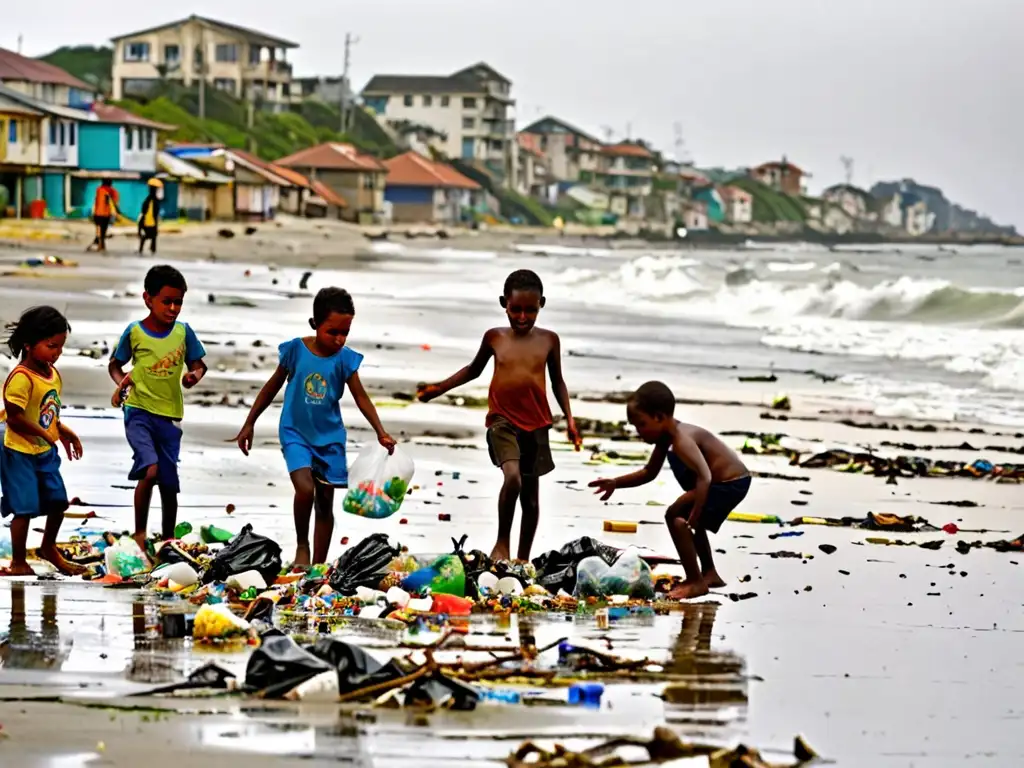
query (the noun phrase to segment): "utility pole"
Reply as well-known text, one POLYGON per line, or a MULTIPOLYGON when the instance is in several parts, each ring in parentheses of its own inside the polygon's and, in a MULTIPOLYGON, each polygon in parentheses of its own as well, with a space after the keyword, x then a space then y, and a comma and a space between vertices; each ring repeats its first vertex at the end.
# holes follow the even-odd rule
POLYGON ((852 157, 846 156, 841 156, 840 161, 844 167, 845 175, 845 181, 848 186, 851 185, 853 176, 854 160, 852 157))
POLYGON ((347 129, 349 87, 348 87, 351 58, 351 47, 359 42, 359 38, 354 36, 350 33, 346 33, 344 45, 344 62, 340 88, 340 117, 339 132, 344 133, 347 129))
POLYGON ((17 40, 18 43, 17 48, 17 52, 20 56, 22 54, 23 44, 23 34, 19 33, 17 40))
POLYGON ((206 109, 205 100, 205 82, 206 66, 205 27, 200 26, 200 41, 198 49, 199 59, 197 63, 197 67, 199 76, 198 91, 199 113, 200 120, 205 119, 205 113, 206 109))

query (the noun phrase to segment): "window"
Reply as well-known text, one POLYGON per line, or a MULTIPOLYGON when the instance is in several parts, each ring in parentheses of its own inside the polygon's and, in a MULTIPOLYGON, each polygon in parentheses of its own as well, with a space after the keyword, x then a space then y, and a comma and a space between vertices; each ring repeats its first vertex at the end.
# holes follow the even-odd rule
POLYGON ((176 44, 169 44, 164 46, 164 62, 168 65, 176 65, 180 63, 180 46, 176 44))
POLYGON ((475 109, 477 105, 476 98, 472 97, 465 97, 462 99, 463 109, 475 109))
POLYGON ((403 103, 405 107, 412 107, 414 103, 414 97, 411 95, 405 95, 403 98, 403 103))
POLYGON ((50 120, 49 127, 49 145, 53 146, 57 144, 57 127, 56 122, 50 120))
POLYGON ((218 90, 232 94, 236 94, 237 82, 235 79, 227 78, 216 78, 214 81, 214 87, 218 90))
POLYGON ((42 100, 49 103, 55 103, 55 85, 48 83, 42 85, 42 100))
POLYGON ((450 96, 442 96, 441 98, 440 105, 443 109, 449 107, 450 103, 450 96))
POLYGON ((249 64, 253 66, 257 65, 261 62, 262 48, 263 47, 254 45, 249 47, 249 64))
POLYGON ((462 125, 463 129, 473 129, 475 126, 475 119, 472 117, 464 117, 462 121, 462 125))
POLYGON ((9 121, 8 132, 8 143, 17 143, 18 139, 18 124, 17 120, 12 119, 9 121))
POLYGON ((422 98, 422 102, 424 107, 432 107, 432 96, 428 95, 424 95, 422 98))
POLYGON ((124 52, 124 62, 148 62, 150 55, 150 47, 149 43, 139 42, 130 42, 125 45, 124 52))
POLYGON ((375 178, 374 174, 364 174, 362 177, 362 185, 363 189, 367 190, 371 190, 375 189, 375 178))
POLYGON ((66 146, 68 142, 67 141, 67 134, 66 123, 60 122, 58 126, 58 134, 59 138, 57 143, 62 146, 66 146))
POLYGON ((217 44, 215 50, 215 61, 222 62, 232 63, 238 61, 238 46, 234 44, 217 44))
POLYGON ((126 150, 131 151, 134 149, 134 129, 129 127, 124 127, 125 135, 125 142, 126 150))
POLYGON ((77 123, 68 123, 68 142, 69 146, 76 146, 77 123))

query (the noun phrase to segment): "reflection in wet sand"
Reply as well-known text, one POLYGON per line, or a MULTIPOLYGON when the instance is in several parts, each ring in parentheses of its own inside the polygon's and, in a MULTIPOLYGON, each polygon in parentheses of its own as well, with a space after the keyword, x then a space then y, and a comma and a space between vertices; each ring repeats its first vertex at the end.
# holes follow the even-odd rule
POLYGON ((678 637, 670 649, 670 654, 664 670, 675 678, 664 690, 663 697, 670 720, 677 719, 688 710, 700 710, 705 712, 709 709, 733 706, 746 707, 748 700, 744 658, 732 652, 712 649, 712 632, 719 605, 711 602, 683 605, 683 621, 678 637))
POLYGON ((24 582, 13 582, 11 586, 11 610, 8 631, 0 637, 0 667, 11 669, 58 670, 70 654, 70 644, 63 648, 57 621, 57 595, 55 591, 43 591, 41 597, 41 631, 30 630, 26 605, 26 591, 24 582))

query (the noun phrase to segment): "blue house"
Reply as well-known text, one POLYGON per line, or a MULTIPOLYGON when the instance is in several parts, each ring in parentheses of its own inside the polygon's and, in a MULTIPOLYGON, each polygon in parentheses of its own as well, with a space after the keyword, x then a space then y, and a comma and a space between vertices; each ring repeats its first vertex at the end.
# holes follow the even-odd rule
POLYGON ((79 129, 78 168, 71 173, 70 206, 79 215, 90 215, 95 193, 103 178, 111 178, 114 188, 119 192, 121 214, 133 220, 140 214, 142 203, 148 194, 148 180, 158 173, 158 133, 173 130, 174 126, 153 122, 111 105, 95 103, 89 111, 90 120, 81 123, 79 129))
POLYGON ((708 186, 694 190, 692 197, 696 201, 706 204, 707 216, 709 222, 720 223, 725 220, 726 208, 721 196, 717 188, 713 186, 708 186))

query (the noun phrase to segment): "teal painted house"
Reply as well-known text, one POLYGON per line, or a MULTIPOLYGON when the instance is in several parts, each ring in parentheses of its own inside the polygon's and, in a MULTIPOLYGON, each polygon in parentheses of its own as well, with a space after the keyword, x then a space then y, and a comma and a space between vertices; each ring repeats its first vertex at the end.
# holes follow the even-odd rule
POLYGON ((715 186, 708 186, 694 190, 692 197, 696 201, 704 203, 706 207, 708 221, 714 223, 720 223, 724 221, 726 217, 726 208, 721 195, 715 186))
POLYGON ((71 175, 69 207, 74 210, 74 215, 89 217, 97 189, 104 177, 111 178, 120 198, 120 212, 133 221, 140 215, 142 203, 148 194, 147 181, 158 173, 157 153, 159 132, 173 130, 174 127, 147 120, 112 105, 97 103, 89 110, 90 120, 80 124, 78 167, 71 175))

